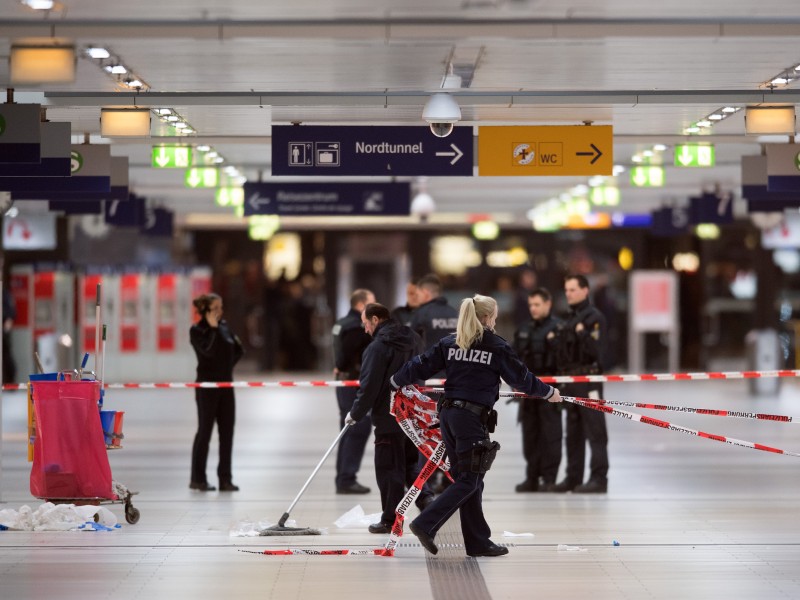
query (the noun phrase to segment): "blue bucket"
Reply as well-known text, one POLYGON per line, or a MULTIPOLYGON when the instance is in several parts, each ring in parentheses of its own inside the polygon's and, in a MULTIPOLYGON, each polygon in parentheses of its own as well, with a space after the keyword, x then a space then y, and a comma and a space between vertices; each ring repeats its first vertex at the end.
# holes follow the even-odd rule
POLYGON ((114 424, 117 411, 100 411, 100 415, 102 428, 106 445, 111 445, 113 441, 114 424))

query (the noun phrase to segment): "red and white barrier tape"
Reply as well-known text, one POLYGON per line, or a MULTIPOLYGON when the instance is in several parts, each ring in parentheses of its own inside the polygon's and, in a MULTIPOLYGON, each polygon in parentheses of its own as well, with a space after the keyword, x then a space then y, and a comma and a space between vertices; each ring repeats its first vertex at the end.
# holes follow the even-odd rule
MULTIPOLYGON (((539 378, 544 382, 552 384, 566 383, 644 382, 655 381, 686 381, 773 378, 800 378, 800 370, 769 370, 767 371, 742 371, 642 374, 547 376, 539 378)), ((245 381, 223 382, 167 382, 145 383, 104 383, 104 389, 175 389, 198 388, 285 388, 298 387, 307 388, 330 387, 359 387, 359 380, 323 381, 245 381)), ((3 390, 25 390, 28 383, 12 383, 3 385, 3 390)), ((443 379, 427 380, 426 385, 444 385, 443 379)))
MULTIPOLYGON (((604 405, 634 407, 654 410, 671 411, 710 416, 728 417, 744 419, 796 424, 800 422, 800 417, 741 411, 735 411, 655 404, 624 401, 602 400, 576 397, 576 399, 586 402, 604 405)), ((500 391, 500 397, 510 397, 529 398, 533 400, 539 400, 520 392, 500 391)), ((423 388, 435 392, 441 392, 444 388, 423 388)))
POLYGON ((800 457, 800 453, 792 452, 756 443, 701 431, 631 412, 613 408, 601 402, 566 396, 562 396, 562 400, 590 409, 650 425, 733 445, 758 450, 795 457, 800 457))
POLYGON ((311 549, 284 548, 286 549, 280 549, 257 551, 239 550, 240 552, 274 556, 305 555, 337 555, 341 556, 360 555, 380 555, 384 548, 374 549, 364 549, 360 550, 344 549, 317 550, 311 549))

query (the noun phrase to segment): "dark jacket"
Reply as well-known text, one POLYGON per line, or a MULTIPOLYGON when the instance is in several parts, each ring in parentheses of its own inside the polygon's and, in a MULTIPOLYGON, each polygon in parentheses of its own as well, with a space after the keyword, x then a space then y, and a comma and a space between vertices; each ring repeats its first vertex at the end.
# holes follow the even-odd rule
POLYGON ((420 339, 409 327, 403 326, 390 319, 379 324, 375 330, 373 340, 365 350, 362 359, 360 383, 356 399, 350 412, 352 418, 357 421, 364 417, 371 408, 372 412, 372 422, 375 427, 375 435, 398 434, 402 432, 394 417, 389 412, 390 400, 393 391, 389 381, 390 376, 415 354, 420 348, 420 339))
POLYGON ((515 333, 513 347, 521 359, 531 371, 540 375, 552 375, 556 373, 557 341, 556 331, 562 321, 550 315, 541 320, 531 319, 519 327, 515 333), (555 334, 548 339, 549 333, 555 334))
POLYGON ((190 340, 198 359, 197 374, 197 381, 223 382, 233 380, 233 369, 244 353, 241 342, 230 330, 225 320, 220 320, 217 328, 212 328, 204 318, 190 328, 190 340))
POLYGON ((391 311, 391 317, 396 321, 402 325, 410 326, 411 321, 412 317, 416 309, 411 307, 407 305, 400 306, 391 311))
POLYGON ((367 334, 362 325, 360 312, 351 308, 349 312, 335 323, 332 330, 334 355, 334 365, 339 370, 338 380, 358 380, 360 376, 362 353, 372 340, 371 336, 367 334))
POLYGON ((446 337, 422 355, 416 356, 391 377, 392 386, 402 387, 421 379, 427 379, 442 369, 446 370, 445 397, 449 399, 460 399, 492 407, 498 398, 501 377, 512 387, 535 397, 548 398, 553 394, 553 388, 537 378, 527 369, 506 340, 486 328, 481 340, 465 351, 456 346, 454 334, 446 337))
POLYGON ((558 348, 557 357, 559 372, 563 374, 597 374, 602 373, 602 358, 607 338, 606 322, 604 315, 587 299, 575 305, 571 305, 562 325, 558 329, 558 348), (574 331, 578 323, 583 323, 583 330, 579 332, 574 331))
POLYGON ((411 317, 410 326, 422 339, 423 347, 426 350, 433 346, 443 338, 456 330, 458 319, 458 311, 447 303, 446 298, 439 296, 418 307, 411 317))

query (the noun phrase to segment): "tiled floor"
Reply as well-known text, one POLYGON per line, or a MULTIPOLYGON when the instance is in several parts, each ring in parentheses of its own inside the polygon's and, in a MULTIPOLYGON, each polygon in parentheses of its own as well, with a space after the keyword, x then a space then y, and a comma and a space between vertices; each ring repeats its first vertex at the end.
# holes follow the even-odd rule
MULTIPOLYGON (((437 557, 429 557, 410 535, 391 559, 372 556, 268 556, 239 552, 279 548, 376 548, 386 540, 363 529, 337 529, 332 522, 359 502, 368 514, 380 510, 377 491, 362 497, 333 495, 333 460, 329 460, 291 514, 300 526, 328 527, 324 536, 231 538, 230 527, 247 519, 277 522, 337 433, 336 407, 332 389, 238 390, 234 470, 240 493, 201 493, 188 490, 189 454, 196 418, 191 390, 117 391, 108 394, 107 407, 125 410, 125 448, 110 455, 115 478, 141 493, 133 501, 142 513, 138 525, 125 525, 121 506, 111 506, 124 525, 115 532, 0 532, 0 595, 3 599, 54 598, 72 599, 249 598, 302 599, 474 598, 711 599, 759 599, 800 598, 799 459, 740 448, 609 416, 611 468, 609 494, 602 496, 515 494, 512 488, 522 479, 523 465, 514 406, 502 403, 497 438, 504 447, 486 481, 485 508, 495 541, 512 547, 508 557, 477 559, 465 558, 454 521, 436 539, 445 546, 437 557), (503 537, 503 531, 535 533, 535 537, 503 537), (558 551, 558 544, 581 547, 584 551, 558 551)), ((605 398, 775 413, 800 416, 800 384, 785 381, 779 397, 750 398, 745 381, 632 383, 607 385, 605 398)), ((6 393, 3 397, 3 473, 0 509, 40 504, 28 493, 29 464, 25 461, 24 395, 6 393)), ((649 411, 652 416, 690 427, 800 452, 798 425, 649 411)), ((362 469, 361 481, 375 489, 371 447, 362 469)), ((209 473, 212 483, 215 464, 213 445, 209 473)))

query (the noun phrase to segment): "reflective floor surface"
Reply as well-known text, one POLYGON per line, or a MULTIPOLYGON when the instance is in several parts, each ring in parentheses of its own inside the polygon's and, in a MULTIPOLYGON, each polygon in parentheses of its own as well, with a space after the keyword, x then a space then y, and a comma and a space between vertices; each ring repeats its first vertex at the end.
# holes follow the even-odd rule
MULTIPOLYGON (((113 532, 0 532, 0 588, 3 599, 52 598, 73 599, 248 598, 352 600, 378 598, 450 599, 556 598, 629 599, 800 599, 800 458, 747 449, 612 416, 607 417, 611 466, 608 495, 593 496, 514 493, 514 486, 524 478, 516 406, 499 402, 500 422, 496 436, 503 448, 486 480, 484 507, 495 541, 511 548, 505 558, 466 558, 456 518, 436 538, 443 550, 435 558, 427 554, 412 535, 405 536, 395 556, 268 556, 243 552, 270 549, 368 549, 382 547, 386 536, 368 534, 365 528, 338 529, 332 522, 359 503, 368 514, 380 511, 370 446, 359 479, 374 490, 365 496, 334 495, 333 460, 328 460, 290 515, 300 526, 326 528, 324 535, 295 537, 231 537, 230 530, 245 521, 278 521, 336 435, 338 422, 333 389, 291 389, 237 390, 237 422, 234 452, 234 478, 242 491, 202 493, 188 489, 190 452, 196 421, 192 390, 122 390, 107 393, 106 408, 126 410, 124 448, 109 455, 115 478, 140 494, 133 499, 142 516, 136 525, 126 524, 121 505, 110 506, 123 525, 113 532), (503 532, 532 533, 533 537, 505 537, 503 532)), ((754 398, 745 381, 610 383, 603 394, 607 399, 800 416, 800 384, 785 380, 778 394, 754 398)), ((3 435, 0 509, 41 505, 28 491, 30 467, 25 452, 25 397, 20 393, 3 394, 3 435)), ((629 408, 625 409, 704 431, 800 452, 798 425, 629 408)), ((209 463, 209 480, 215 484, 216 434, 209 463)), ((322 379, 323 374, 294 375, 292 379, 322 379)))

